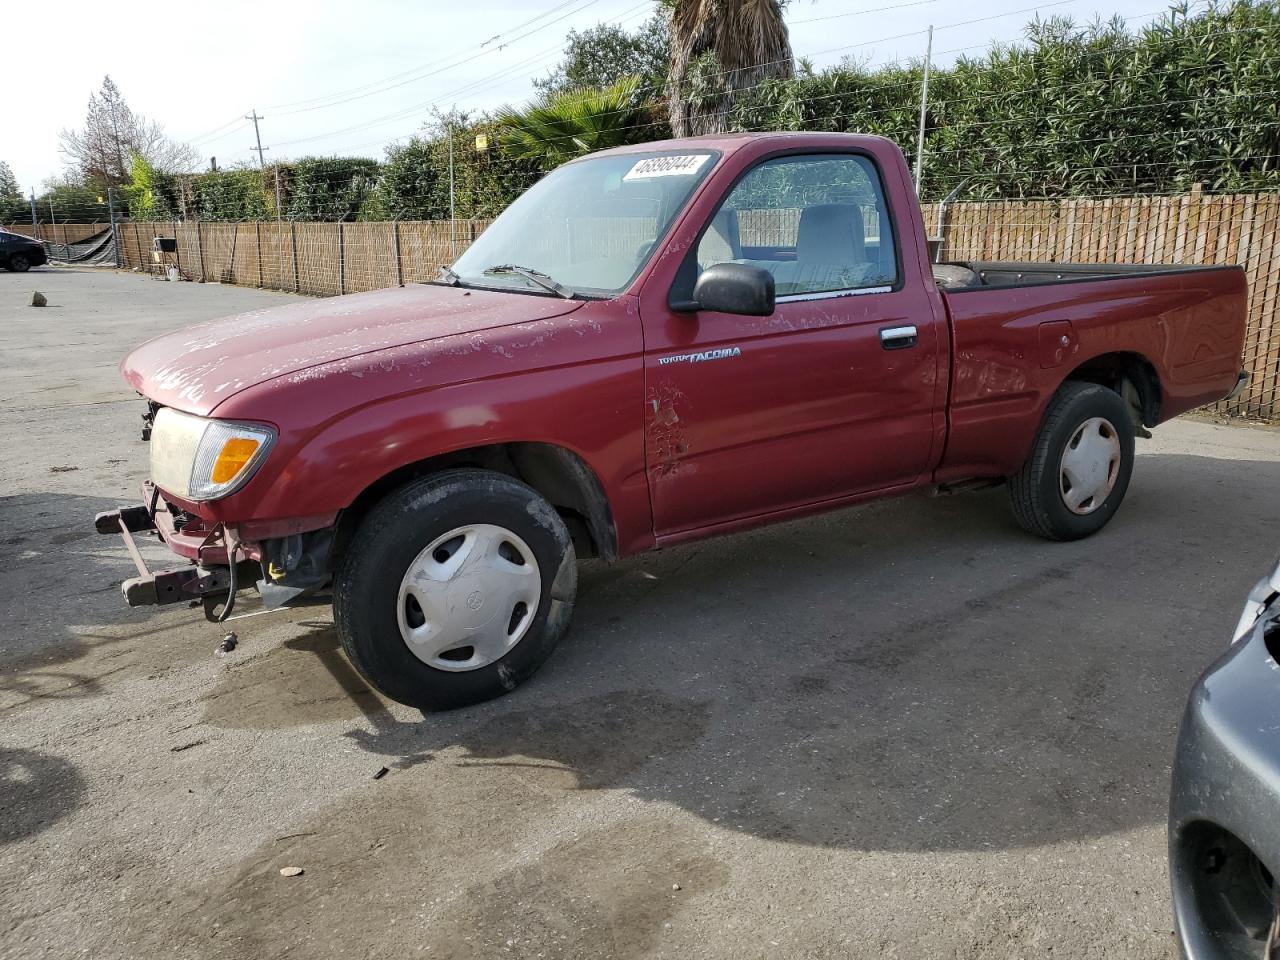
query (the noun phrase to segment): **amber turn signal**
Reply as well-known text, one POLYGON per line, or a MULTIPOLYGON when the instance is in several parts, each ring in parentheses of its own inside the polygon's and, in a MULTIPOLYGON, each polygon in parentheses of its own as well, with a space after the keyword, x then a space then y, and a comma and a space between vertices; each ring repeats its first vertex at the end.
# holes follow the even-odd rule
POLYGON ((234 437, 227 440, 218 454, 211 475, 211 483, 220 484, 229 482, 237 476, 258 450, 260 441, 250 438, 234 437))

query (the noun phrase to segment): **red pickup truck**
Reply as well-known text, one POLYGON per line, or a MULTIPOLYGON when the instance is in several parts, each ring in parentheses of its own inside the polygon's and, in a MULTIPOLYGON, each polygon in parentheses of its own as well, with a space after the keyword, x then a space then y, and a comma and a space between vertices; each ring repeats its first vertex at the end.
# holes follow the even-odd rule
POLYGON ((242 590, 256 589, 267 608, 331 598, 337 627, 351 662, 386 696, 430 710, 468 704, 512 690, 546 659, 570 622, 579 556, 618 557, 919 488, 1007 482, 1015 520, 1031 533, 1063 541, 1097 532, 1119 508, 1133 468, 1135 433, 1239 389, 1246 314, 1246 278, 1239 268, 969 262, 934 265, 907 165, 895 144, 872 136, 798 133, 710 137, 639 145, 585 156, 556 169, 515 202, 434 282, 247 313, 155 338, 122 361, 124 379, 148 401, 151 472, 143 504, 98 516, 97 530, 125 535, 139 572, 122 587, 130 605, 202 600, 210 619, 226 619, 242 590), (148 572, 130 536, 151 530, 188 562, 172 571, 148 572))

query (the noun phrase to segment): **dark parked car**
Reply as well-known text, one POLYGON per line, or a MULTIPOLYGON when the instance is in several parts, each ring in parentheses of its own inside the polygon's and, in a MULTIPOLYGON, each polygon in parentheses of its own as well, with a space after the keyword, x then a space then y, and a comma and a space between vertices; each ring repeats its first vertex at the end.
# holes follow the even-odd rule
POLYGON ((1280 561, 1250 594, 1230 648, 1197 682, 1184 715, 1174 765, 1169 827, 1170 869, 1176 927, 1183 955, 1191 960, 1226 958, 1271 958, 1280 938, 1280 892, 1275 879, 1280 867, 1280 566, 1280 561))
POLYGON ((0 230, 0 267, 16 272, 24 272, 33 266, 38 266, 47 263, 47 257, 44 246, 40 241, 18 234, 0 230))

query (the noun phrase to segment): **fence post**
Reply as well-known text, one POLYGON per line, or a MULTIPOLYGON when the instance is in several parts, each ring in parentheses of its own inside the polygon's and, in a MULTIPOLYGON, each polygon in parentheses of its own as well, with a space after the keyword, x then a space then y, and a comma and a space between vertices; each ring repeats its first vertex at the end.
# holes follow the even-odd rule
POLYGON ((294 293, 300 292, 298 259, 296 240, 296 223, 290 220, 290 233, 293 264, 293 269, 294 293))
POLYGON ((393 221, 393 242, 396 270, 397 285, 400 287, 404 286, 398 225, 398 221, 393 221))
POLYGON ((113 186, 108 186, 107 192, 109 211, 110 229, 115 256, 116 264, 117 269, 121 267, 121 253, 116 228, 116 220, 114 210, 113 186))
POLYGON ((256 245, 258 272, 258 288, 264 287, 263 272, 262 249, 261 224, 260 221, 255 221, 256 245))
MULTIPOLYGON (((140 269, 145 261, 145 257, 139 231, 139 226, 137 222, 133 223, 134 230, 135 246, 138 252, 139 262, 140 269)), ((149 267, 147 272, 150 273, 149 267)))
POLYGON ((238 274, 236 268, 236 255, 238 240, 238 235, 239 221, 236 221, 233 226, 233 241, 228 265, 232 284, 238 283, 238 274))
POLYGON ((1199 182, 1193 184, 1190 193, 1189 228, 1189 239, 1193 239, 1192 254, 1194 263, 1203 263, 1205 254, 1206 229, 1207 225, 1203 218, 1202 201, 1203 183, 1199 182))
POLYGON ((345 257, 343 221, 338 221, 338 261, 339 283, 339 295, 345 294, 345 257))
POLYGON ((195 223, 196 233, 197 255, 200 267, 200 283, 206 282, 206 273, 205 262, 202 239, 201 222, 197 219, 195 223))
POLYGON ((180 245, 178 241, 179 225, 179 221, 175 220, 173 225, 175 268, 178 272, 179 277, 182 277, 182 266, 180 250, 180 245))

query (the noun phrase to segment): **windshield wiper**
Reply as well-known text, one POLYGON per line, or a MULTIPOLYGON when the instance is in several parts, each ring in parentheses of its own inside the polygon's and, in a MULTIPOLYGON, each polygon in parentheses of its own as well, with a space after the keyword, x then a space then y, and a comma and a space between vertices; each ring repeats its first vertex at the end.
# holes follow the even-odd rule
POLYGON ((512 274, 520 276, 566 299, 573 299, 576 295, 573 290, 558 282, 546 274, 534 269, 514 264, 500 264, 489 267, 483 272, 487 275, 497 275, 512 274))

